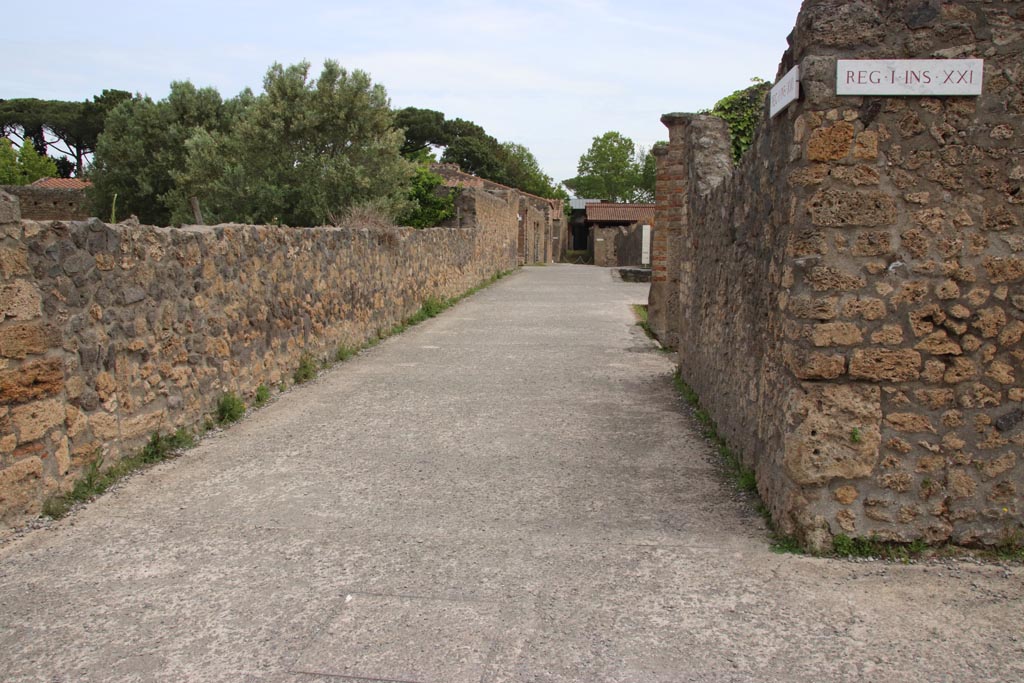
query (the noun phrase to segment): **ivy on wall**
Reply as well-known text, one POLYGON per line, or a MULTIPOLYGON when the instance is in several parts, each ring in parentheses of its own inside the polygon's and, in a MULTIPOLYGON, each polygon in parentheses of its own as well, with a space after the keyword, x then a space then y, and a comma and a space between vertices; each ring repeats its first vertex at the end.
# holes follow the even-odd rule
POLYGON ((728 123, 731 140, 731 148, 734 161, 738 163, 744 153, 752 144, 755 131, 763 115, 765 98, 772 85, 759 77, 753 77, 751 86, 734 92, 718 101, 708 113, 724 119, 728 123))

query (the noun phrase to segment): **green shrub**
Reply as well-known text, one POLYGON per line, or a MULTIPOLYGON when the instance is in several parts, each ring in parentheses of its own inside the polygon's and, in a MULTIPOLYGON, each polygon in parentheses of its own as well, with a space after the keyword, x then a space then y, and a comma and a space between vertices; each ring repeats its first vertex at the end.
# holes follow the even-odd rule
POLYGON ((218 402, 216 410, 216 419, 218 423, 222 425, 234 422, 241 418, 245 412, 245 405, 237 395, 232 392, 227 392, 221 396, 218 402))
POLYGON ((435 317, 445 310, 449 306, 446 302, 436 297, 431 296, 424 300, 421 309, 426 317, 431 318, 435 317))
POLYGON ((836 555, 843 557, 869 557, 877 554, 881 554, 882 550, 877 542, 871 539, 857 538, 852 538, 844 534, 837 534, 833 540, 833 550, 836 555))
POLYGON ((270 395, 270 388, 264 384, 260 384, 255 391, 254 404, 256 407, 260 407, 264 405, 269 401, 270 395))
POLYGON ((316 376, 318 368, 318 364, 312 355, 308 353, 304 353, 300 358, 298 366, 293 374, 293 379, 296 384, 301 384, 311 380, 316 376))
POLYGON ((355 356, 358 352, 358 349, 342 344, 337 347, 334 356, 336 362, 344 362, 355 356))
POLYGON ((408 196, 411 208, 398 217, 398 222, 402 225, 418 228, 427 228, 437 226, 455 215, 454 206, 456 191, 450 188, 444 188, 444 179, 424 166, 417 166, 408 196))

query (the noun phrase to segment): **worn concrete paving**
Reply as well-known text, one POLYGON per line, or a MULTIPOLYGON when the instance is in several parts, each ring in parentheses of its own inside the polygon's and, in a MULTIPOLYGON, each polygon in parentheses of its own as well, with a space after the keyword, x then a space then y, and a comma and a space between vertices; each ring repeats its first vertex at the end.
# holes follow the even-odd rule
POLYGON ((652 346, 635 325, 628 304, 645 300, 646 286, 617 282, 608 270, 578 265, 526 269, 441 315, 321 376, 177 459, 136 477, 63 522, 7 543, 0 553, 0 681, 250 681, 256 683, 322 683, 345 680, 451 683, 753 681, 1024 681, 1024 572, 1019 568, 958 562, 903 566, 773 554, 759 518, 724 483, 671 382, 672 360, 652 346))

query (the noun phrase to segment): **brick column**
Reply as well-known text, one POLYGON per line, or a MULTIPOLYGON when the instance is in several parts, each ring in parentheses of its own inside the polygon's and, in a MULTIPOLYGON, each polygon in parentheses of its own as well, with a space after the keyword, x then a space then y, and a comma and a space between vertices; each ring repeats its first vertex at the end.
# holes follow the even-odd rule
POLYGON ((649 296, 649 326, 665 346, 673 348, 677 345, 678 322, 677 291, 677 263, 673 249, 680 226, 680 209, 685 203, 685 189, 686 179, 685 166, 680 165, 678 150, 673 150, 671 145, 660 144, 651 151, 656 156, 656 208, 651 248, 652 280, 649 296))

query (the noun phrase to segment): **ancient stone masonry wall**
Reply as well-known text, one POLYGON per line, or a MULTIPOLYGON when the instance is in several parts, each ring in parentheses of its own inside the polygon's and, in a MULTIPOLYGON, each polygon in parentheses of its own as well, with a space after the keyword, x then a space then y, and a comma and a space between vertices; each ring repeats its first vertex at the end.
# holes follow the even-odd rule
POLYGON ((563 256, 567 241, 567 223, 563 210, 563 200, 548 199, 520 191, 510 187, 463 172, 457 164, 431 164, 431 171, 441 176, 449 186, 484 190, 496 196, 506 196, 511 192, 517 194, 520 200, 518 243, 520 264, 549 263, 563 256))
POLYGON ((21 215, 24 219, 39 220, 86 220, 90 215, 90 206, 85 190, 41 188, 29 186, 0 186, 0 190, 15 196, 19 201, 21 215))
POLYGON ((593 243, 594 265, 602 267, 633 266, 640 266, 643 253, 643 223, 639 222, 629 226, 593 227, 593 243))
POLYGON ((1024 143, 1024 4, 1017 2, 909 2, 806 0, 778 74, 800 64, 802 100, 765 123, 739 168, 729 171, 723 128, 704 116, 669 115, 670 146, 659 151, 658 220, 651 311, 662 333, 679 348, 681 368, 725 434, 757 470, 759 490, 783 530, 796 533, 813 546, 825 546, 836 533, 892 540, 994 544, 1024 539, 1024 143), (836 59, 940 58, 969 57, 985 59, 984 91, 980 97, 836 97, 836 59))
POLYGON ((17 201, 0 194, 0 521, 36 511, 46 496, 69 486, 84 464, 101 452, 108 463, 138 448, 154 432, 201 424, 223 392, 233 391, 249 399, 260 384, 288 383, 302 353, 328 358, 339 344, 356 346, 412 315, 427 296, 456 296, 495 274, 516 267, 519 195, 500 197, 481 191, 466 191, 460 199, 460 223, 453 227, 377 231, 343 228, 290 229, 271 226, 230 225, 174 229, 98 222, 40 222, 19 220, 17 201))

